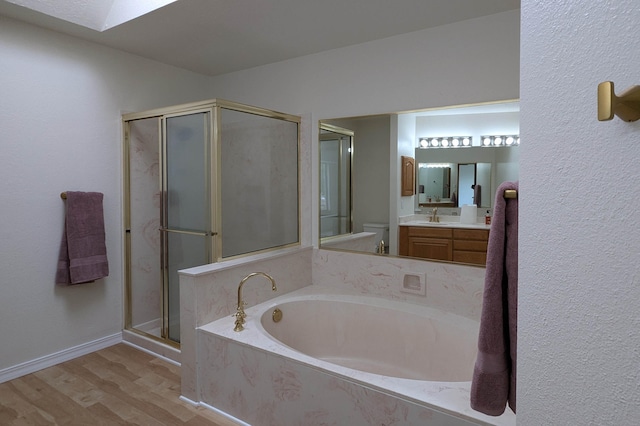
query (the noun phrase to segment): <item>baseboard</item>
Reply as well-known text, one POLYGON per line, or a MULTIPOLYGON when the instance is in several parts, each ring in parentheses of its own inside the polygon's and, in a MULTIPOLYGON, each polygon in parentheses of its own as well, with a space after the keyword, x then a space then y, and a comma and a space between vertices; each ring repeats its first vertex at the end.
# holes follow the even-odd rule
POLYGON ((0 383, 2 383, 58 364, 96 351, 122 342, 122 332, 118 333, 76 346, 48 355, 7 368, 0 370, 0 383))
POLYGON ((122 334, 123 338, 123 343, 129 344, 152 355, 162 358, 176 365, 180 366, 181 360, 181 353, 180 349, 172 347, 164 343, 141 334, 130 330, 123 330, 122 334))
POLYGON ((180 395, 179 399, 192 405, 198 407, 203 407, 215 412, 228 419, 236 423, 240 426, 251 426, 251 425, 233 416, 229 415, 229 414, 210 405, 203 402, 196 402, 190 399, 180 395))

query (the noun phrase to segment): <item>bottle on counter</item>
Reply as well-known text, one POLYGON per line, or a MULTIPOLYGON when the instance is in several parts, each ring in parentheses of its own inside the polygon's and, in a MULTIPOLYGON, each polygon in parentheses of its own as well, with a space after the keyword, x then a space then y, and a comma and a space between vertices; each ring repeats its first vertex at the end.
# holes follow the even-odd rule
POLYGON ((486 225, 490 225, 491 223, 491 219, 490 212, 488 209, 486 212, 485 219, 485 223, 486 225))

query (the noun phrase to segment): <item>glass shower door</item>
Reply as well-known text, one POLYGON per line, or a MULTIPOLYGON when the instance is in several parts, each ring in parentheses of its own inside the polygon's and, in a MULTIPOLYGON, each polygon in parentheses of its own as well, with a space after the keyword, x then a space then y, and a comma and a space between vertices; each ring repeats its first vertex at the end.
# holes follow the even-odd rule
POLYGON ((126 326, 158 338, 162 338, 163 324, 163 313, 162 308, 163 294, 161 285, 162 279, 161 256, 162 248, 159 230, 161 223, 161 217, 159 205, 160 195, 159 177, 160 173, 160 148, 161 122, 159 116, 129 121, 126 156, 127 166, 126 181, 128 185, 126 234, 127 238, 127 279, 129 283, 127 290, 127 300, 128 304, 126 326))
POLYGON ((167 117, 165 121, 163 158, 164 168, 162 190, 163 198, 162 202, 163 210, 161 237, 164 250, 163 266, 165 317, 166 337, 176 342, 180 342, 180 303, 178 270, 209 263, 211 242, 209 172, 209 146, 211 122, 211 111, 207 111, 167 117))

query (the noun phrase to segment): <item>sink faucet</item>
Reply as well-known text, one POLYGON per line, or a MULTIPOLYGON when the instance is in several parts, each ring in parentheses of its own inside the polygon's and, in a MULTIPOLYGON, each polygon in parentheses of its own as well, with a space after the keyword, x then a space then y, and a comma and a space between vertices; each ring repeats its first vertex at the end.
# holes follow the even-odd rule
POLYGON ((437 216, 437 212, 438 208, 436 207, 437 208, 433 208, 432 213, 429 219, 429 222, 439 222, 439 217, 437 216))
POLYGON ((238 297, 236 313, 232 316, 236 317, 234 331, 238 332, 243 330, 245 328, 243 326, 245 322, 246 315, 244 311, 244 307, 246 304, 242 299, 242 288, 245 282, 254 276, 261 275, 267 278, 271 283, 272 287, 272 291, 277 291, 277 289, 275 281, 270 275, 263 272, 253 272, 244 277, 240 282, 238 288, 238 297))

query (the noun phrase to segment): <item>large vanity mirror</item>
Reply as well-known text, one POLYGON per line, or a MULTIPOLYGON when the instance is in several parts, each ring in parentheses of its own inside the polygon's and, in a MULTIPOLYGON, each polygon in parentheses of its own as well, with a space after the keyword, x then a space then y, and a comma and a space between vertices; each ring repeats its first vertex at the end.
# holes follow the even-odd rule
POLYGON ((338 249, 383 254, 398 255, 398 223, 413 215, 427 215, 437 207, 440 215, 458 216, 462 205, 476 204, 479 216, 492 211, 496 188, 504 181, 518 179, 519 137, 519 101, 512 100, 473 105, 369 116, 335 118, 320 121, 320 247, 324 249, 338 249), (396 173, 401 156, 413 156, 415 163, 415 189, 413 196, 400 196, 400 172, 396 173), (407 137, 413 147, 407 152, 407 137))

